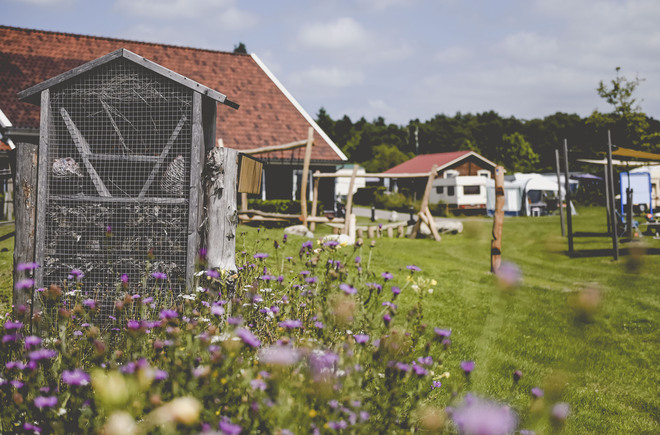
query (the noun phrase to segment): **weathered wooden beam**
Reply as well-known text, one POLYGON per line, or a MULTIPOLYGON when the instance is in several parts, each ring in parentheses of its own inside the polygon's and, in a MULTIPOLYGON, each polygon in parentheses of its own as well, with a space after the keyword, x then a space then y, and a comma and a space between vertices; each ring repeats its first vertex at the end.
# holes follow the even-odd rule
MULTIPOLYGON (((318 195, 319 185, 320 179, 316 178, 318 179, 314 179, 313 194, 313 200, 312 204, 311 217, 316 218, 318 203, 318 195)), ((316 221, 312 220, 308 217, 307 219, 310 223, 310 231, 314 232, 316 228, 316 221)), ((320 171, 316 171, 317 173, 320 171)))
POLYGON ((498 165, 495 169, 495 210, 493 224, 491 248, 491 272, 496 274, 501 264, 502 242, 502 234, 504 215, 505 192, 504 191, 504 168, 498 165))
POLYGON ((346 224, 344 228, 344 234, 348 234, 349 226, 349 220, 352 213, 353 190, 355 182, 355 177, 357 173, 358 167, 356 163, 353 168, 351 179, 349 183, 349 187, 346 206, 345 208, 346 224))
MULTIPOLYGON (((244 154, 250 154, 248 155, 256 154, 287 150, 292 149, 298 148, 307 145, 308 139, 303 139, 305 140, 301 140, 289 143, 278 145, 268 146, 246 150, 240 151, 244 154)), ((312 147, 314 144, 312 142, 312 147)))
MULTIPOLYGON (((404 173, 398 174, 376 173, 370 173, 356 174, 354 178, 425 178, 429 176, 429 171, 424 173, 404 173)), ((316 173, 312 176, 315 178, 346 178, 353 177, 353 174, 341 173, 316 173)))
POLYGON ((235 262, 235 236, 238 219, 237 202, 237 189, 238 151, 228 148, 216 148, 208 152, 205 168, 205 185, 204 189, 207 217, 205 246, 207 251, 207 266, 211 268, 233 272, 237 270, 235 262))
MULTIPOLYGON (((202 95, 194 91, 193 95, 191 143, 190 168, 190 179, 188 195, 189 203, 187 238, 186 282, 191 290, 195 271, 195 263, 200 247, 200 225, 202 221, 203 208, 203 199, 201 175, 203 166, 203 160, 205 155, 204 134, 202 122, 202 95)), ((158 160, 157 167, 162 161, 158 160)))
POLYGON ((307 226, 307 198, 308 176, 310 162, 311 158, 312 146, 314 138, 314 129, 311 127, 309 127, 303 166, 300 197, 301 203, 301 208, 302 224, 307 226))
MULTIPOLYGON (((38 154, 37 145, 22 143, 16 147, 16 160, 14 186, 15 232, 13 282, 17 283, 24 279, 33 278, 33 272, 29 270, 17 270, 17 266, 22 263, 30 263, 35 261, 34 255, 35 244, 36 219, 38 154)), ((27 314, 32 301, 32 289, 18 289, 14 286, 13 295, 14 314, 20 306, 28 307, 27 314)))
MULTIPOLYGON (((428 208, 428 203, 433 181, 437 173, 437 165, 434 165, 430 173, 426 174, 428 175, 427 182, 420 207, 420 211, 419 214, 420 218, 425 215, 425 209, 428 208)), ((416 238, 421 227, 423 219, 418 219, 414 226, 412 230, 409 238, 414 239, 416 238)))

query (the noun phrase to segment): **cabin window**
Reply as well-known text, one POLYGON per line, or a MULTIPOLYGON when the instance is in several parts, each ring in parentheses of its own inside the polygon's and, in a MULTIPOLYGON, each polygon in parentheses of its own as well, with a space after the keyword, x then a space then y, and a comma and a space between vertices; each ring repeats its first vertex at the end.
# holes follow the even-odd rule
POLYGON ((485 170, 481 169, 483 170, 478 170, 477 173, 478 176, 482 176, 490 179, 491 173, 489 170, 485 170))
POLYGON ((439 186, 437 187, 436 188, 436 193, 439 194, 443 194, 444 192, 444 186, 439 186))
POLYGON ((478 185, 465 185, 467 186, 463 186, 463 194, 466 195, 479 195, 480 193, 480 186, 478 185))
POLYGON ((447 191, 447 195, 450 196, 454 196, 455 192, 454 191, 454 186, 448 186, 447 191))

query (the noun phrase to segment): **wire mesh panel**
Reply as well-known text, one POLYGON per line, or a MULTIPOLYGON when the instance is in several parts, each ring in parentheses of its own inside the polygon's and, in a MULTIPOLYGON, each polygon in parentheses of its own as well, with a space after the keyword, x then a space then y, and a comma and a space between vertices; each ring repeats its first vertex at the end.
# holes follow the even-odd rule
POLYGON ((84 291, 101 303, 101 315, 110 314, 114 300, 122 290, 119 284, 122 274, 128 277, 132 291, 148 292, 154 285, 152 272, 166 273, 174 292, 180 292, 185 288, 190 185, 193 91, 124 59, 118 59, 50 90, 50 133, 48 149, 48 190, 46 206, 43 284, 63 283, 75 268, 84 274, 84 291))

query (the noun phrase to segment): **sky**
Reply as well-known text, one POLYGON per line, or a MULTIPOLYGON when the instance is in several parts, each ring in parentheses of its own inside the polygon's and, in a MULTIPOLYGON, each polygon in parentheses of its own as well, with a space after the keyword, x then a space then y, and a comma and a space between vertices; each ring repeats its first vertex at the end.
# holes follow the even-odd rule
POLYGON ((616 77, 616 66, 628 80, 642 79, 635 93, 643 113, 660 120, 660 0, 247 0, 0 0, 0 24, 28 28, 143 41, 231 52, 240 41, 246 45, 248 52, 256 54, 309 114, 315 117, 322 106, 334 120, 347 115, 353 120, 384 118, 386 122, 404 126, 411 120, 427 121, 438 114, 497 112, 501 116, 529 120, 561 112, 588 116, 595 110, 607 113, 613 110, 595 91, 601 81, 607 84, 616 77))

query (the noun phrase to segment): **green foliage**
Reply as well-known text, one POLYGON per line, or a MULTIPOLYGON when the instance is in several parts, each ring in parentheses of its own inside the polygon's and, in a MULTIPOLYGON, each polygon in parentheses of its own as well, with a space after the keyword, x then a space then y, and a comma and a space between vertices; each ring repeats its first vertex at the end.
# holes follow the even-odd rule
POLYGON ((239 42, 238 44, 234 46, 234 48, 233 52, 236 53, 243 54, 247 54, 247 49, 244 43, 243 42, 239 42))
POLYGON ((373 158, 367 161, 363 164, 367 172, 376 173, 383 172, 414 157, 414 154, 410 153, 404 153, 394 146, 386 144, 375 145, 373 149, 373 158))
POLYGON ((530 143, 526 141, 522 134, 517 132, 510 135, 504 135, 502 142, 503 147, 499 153, 500 157, 499 161, 502 163, 505 168, 512 172, 532 172, 539 161, 539 156, 534 152, 530 143))
MULTIPOLYGON (((254 209, 266 212, 286 214, 301 214, 301 205, 299 200, 272 200, 250 199, 248 201, 248 206, 250 209, 254 209)), ((317 206, 317 211, 322 211, 325 209, 323 204, 320 200, 317 206)), ((310 213, 312 205, 310 201, 307 202, 308 213, 310 213)))

